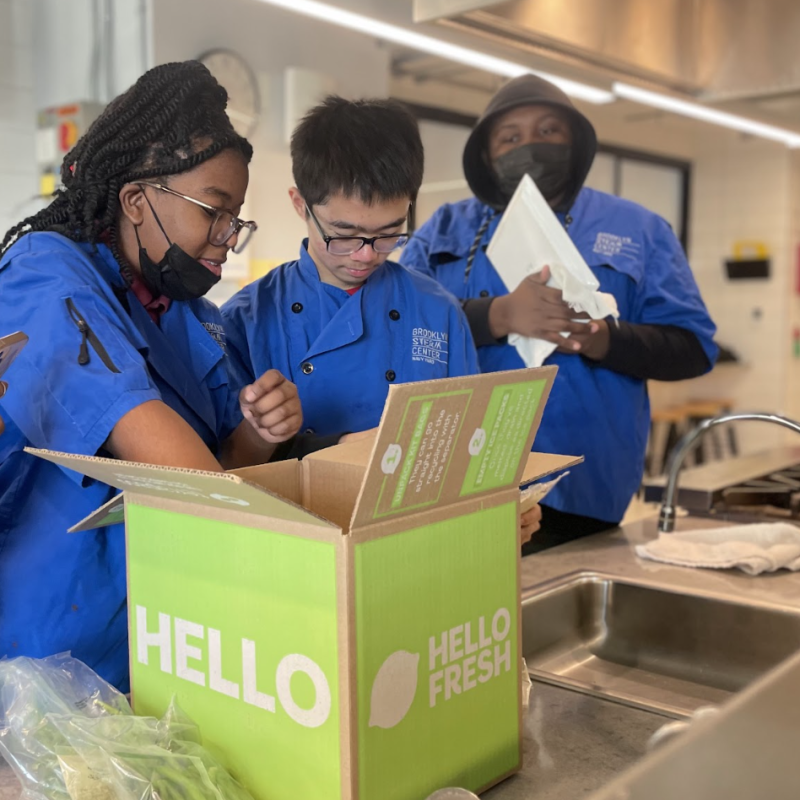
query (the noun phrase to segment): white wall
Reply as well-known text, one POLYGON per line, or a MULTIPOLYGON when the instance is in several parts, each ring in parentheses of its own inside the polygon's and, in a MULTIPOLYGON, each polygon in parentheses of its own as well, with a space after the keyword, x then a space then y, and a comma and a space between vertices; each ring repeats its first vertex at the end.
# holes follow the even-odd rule
POLYGON ((8 228, 26 213, 31 213, 31 198, 38 192, 35 164, 35 110, 33 80, 33 24, 29 6, 25 0, 0 0, 0 144, 0 240, 8 228))
POLYGON ((418 227, 429 218, 438 207, 445 203, 456 202, 470 197, 471 193, 463 176, 462 161, 462 153, 470 132, 468 128, 460 125, 423 120, 420 124, 420 133, 425 151, 425 166, 422 185, 416 206, 416 222, 418 227))
POLYGON ((37 109, 84 100, 107 102, 130 86, 149 64, 150 0, 22 0, 34 15, 36 44, 35 73, 35 100, 37 109))
POLYGON ((146 49, 146 19, 142 16, 149 0, 0 0, 0 170, 0 235, 24 217, 37 211, 47 204, 36 197, 40 191, 35 147, 38 112, 46 107, 84 100, 105 101, 129 86, 141 72, 146 49), (106 50, 95 50, 93 12, 94 6, 108 7, 111 12, 109 19, 110 44, 107 51, 111 66, 107 81, 103 61, 106 50))

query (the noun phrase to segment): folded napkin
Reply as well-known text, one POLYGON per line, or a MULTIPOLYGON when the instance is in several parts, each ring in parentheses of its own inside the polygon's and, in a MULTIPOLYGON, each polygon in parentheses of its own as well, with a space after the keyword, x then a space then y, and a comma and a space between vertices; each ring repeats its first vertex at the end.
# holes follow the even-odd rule
POLYGON ((659 534, 658 539, 635 547, 638 557, 681 566, 707 568, 738 568, 751 575, 775 571, 782 568, 794 571, 800 569, 800 528, 787 522, 753 524, 711 529, 659 534))

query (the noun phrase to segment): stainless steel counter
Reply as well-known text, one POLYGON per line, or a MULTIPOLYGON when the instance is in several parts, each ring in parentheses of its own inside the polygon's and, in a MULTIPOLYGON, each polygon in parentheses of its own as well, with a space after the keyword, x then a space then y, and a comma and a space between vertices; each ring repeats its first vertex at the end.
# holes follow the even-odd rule
POLYGON ((640 759, 645 754, 647 741, 655 731, 670 720, 652 712, 629 707, 555 686, 534 682, 531 697, 531 703, 524 724, 524 767, 521 772, 481 796, 485 800, 571 800, 582 797, 602 787, 640 759))
POLYGON ((15 777, 11 769, 4 761, 0 759, 0 800, 17 800, 20 795, 20 786, 15 777))

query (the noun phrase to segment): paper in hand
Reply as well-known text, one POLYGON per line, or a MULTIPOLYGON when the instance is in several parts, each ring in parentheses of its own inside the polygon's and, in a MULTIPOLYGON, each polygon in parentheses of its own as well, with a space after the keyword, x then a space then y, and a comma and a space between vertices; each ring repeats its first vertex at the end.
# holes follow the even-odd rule
POLYGON ((525 513, 535 505, 541 502, 562 479, 571 473, 566 471, 551 481, 533 484, 520 492, 520 512, 525 513))
MULTIPOLYGON (((585 312, 592 319, 618 318, 617 303, 612 295, 599 292, 599 283, 558 219, 530 177, 525 175, 517 188, 487 249, 487 255, 509 291, 513 292, 527 276, 540 273, 545 266, 550 266, 551 277, 547 285, 562 291, 564 301, 578 313, 585 312)), ((540 367, 557 346, 547 341, 511 334, 508 342, 516 347, 528 367, 540 367)))

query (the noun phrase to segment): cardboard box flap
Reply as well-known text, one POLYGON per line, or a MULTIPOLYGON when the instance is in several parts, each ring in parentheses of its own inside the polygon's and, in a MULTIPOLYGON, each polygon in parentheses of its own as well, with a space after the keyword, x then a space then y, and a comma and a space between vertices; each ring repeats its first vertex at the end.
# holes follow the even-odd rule
POLYGON ((304 461, 323 461, 362 467, 366 470, 371 460, 378 432, 376 428, 363 434, 363 438, 356 440, 335 445, 315 452, 305 456, 304 461))
POLYGON ((22 332, 16 332, 0 338, 0 378, 2 376, 28 341, 28 336, 22 332))
POLYGON ((79 522, 68 529, 68 533, 74 533, 87 531, 116 524, 124 523, 124 494, 119 494, 97 509, 79 522))
POLYGON ((565 456, 546 453, 533 452, 529 455, 520 483, 521 487, 533 481, 564 470, 583 463, 584 456, 565 456))
MULTIPOLYGON (((523 475, 534 438, 557 371, 556 366, 537 368, 391 386, 351 523, 351 531, 382 520, 412 513, 429 507, 450 505, 466 497, 518 486, 523 475)), ((338 446, 326 457, 334 459, 338 446)))
POLYGON ((158 467, 112 459, 76 455, 26 448, 27 452, 64 467, 71 469, 119 489, 128 490, 142 496, 180 500, 234 512, 241 512, 328 528, 337 527, 289 500, 250 483, 231 473, 217 473, 165 467, 158 467))

